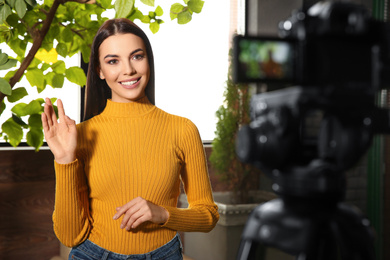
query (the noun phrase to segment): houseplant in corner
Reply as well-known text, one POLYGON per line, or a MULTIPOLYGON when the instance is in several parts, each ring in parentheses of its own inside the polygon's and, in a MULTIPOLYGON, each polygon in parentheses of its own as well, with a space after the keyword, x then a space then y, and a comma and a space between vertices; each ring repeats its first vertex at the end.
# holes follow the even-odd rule
MULTIPOLYGON (((185 251, 187 255, 195 259, 210 260, 231 260, 235 259, 239 245, 242 231, 250 212, 260 203, 275 198, 274 193, 259 190, 259 180, 261 172, 254 166, 242 163, 236 156, 235 145, 236 136, 241 125, 248 124, 250 120, 249 112, 250 88, 247 84, 235 84, 232 79, 232 63, 230 62, 228 77, 226 82, 224 94, 224 103, 219 108, 216 113, 217 121, 215 137, 212 143, 212 151, 209 159, 211 166, 210 171, 210 175, 215 174, 219 182, 225 183, 226 191, 214 191, 214 198, 219 209, 220 219, 215 228, 209 234, 199 233, 185 233, 185 251)), ((232 51, 230 51, 230 61, 232 61, 232 51)))

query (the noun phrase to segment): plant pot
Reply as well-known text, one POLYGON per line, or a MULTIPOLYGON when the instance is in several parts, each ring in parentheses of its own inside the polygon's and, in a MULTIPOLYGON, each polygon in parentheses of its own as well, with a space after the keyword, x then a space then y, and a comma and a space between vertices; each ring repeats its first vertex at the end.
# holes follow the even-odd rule
MULTIPOLYGON (((210 233, 190 232, 186 232, 183 239, 184 243, 184 253, 195 260, 234 260, 236 259, 241 239, 242 232, 249 215, 256 206, 270 200, 276 198, 276 195, 270 192, 262 191, 258 191, 251 191, 250 194, 254 199, 255 203, 247 204, 231 204, 230 202, 234 195, 230 192, 214 192, 214 199, 218 207, 220 218, 214 229, 210 233)), ((285 254, 276 249, 267 248, 266 260, 275 260, 282 259, 291 260, 295 258, 285 254)), ((185 208, 188 204, 187 203, 185 194, 182 194, 180 198, 181 207, 185 208)))

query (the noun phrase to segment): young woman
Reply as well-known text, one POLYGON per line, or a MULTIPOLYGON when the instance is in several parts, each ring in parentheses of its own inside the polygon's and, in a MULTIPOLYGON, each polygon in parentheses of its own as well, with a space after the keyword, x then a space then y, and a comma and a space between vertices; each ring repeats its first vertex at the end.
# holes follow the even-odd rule
POLYGON ((190 120, 169 114, 154 106, 154 73, 153 54, 149 41, 143 31, 132 22, 126 19, 113 19, 105 22, 97 33, 93 42, 87 80, 85 113, 84 122, 77 125, 65 113, 61 100, 57 101, 59 118, 58 122, 51 102, 47 98, 42 119, 46 141, 55 157, 56 189, 55 209, 53 215, 54 229, 57 236, 64 245, 73 247, 68 259, 182 259, 181 244, 177 231, 190 232, 208 232, 212 230, 219 218, 217 207, 213 200, 203 146, 197 128, 190 120), (176 208, 182 180, 190 207, 184 209, 176 208))

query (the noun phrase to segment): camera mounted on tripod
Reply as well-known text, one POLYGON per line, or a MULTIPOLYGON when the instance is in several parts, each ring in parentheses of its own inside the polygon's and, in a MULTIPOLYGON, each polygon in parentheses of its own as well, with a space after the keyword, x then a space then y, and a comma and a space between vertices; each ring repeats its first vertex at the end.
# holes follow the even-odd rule
POLYGON ((379 92, 390 85, 390 24, 372 18, 368 10, 363 6, 347 2, 323 1, 305 10, 294 11, 291 17, 279 23, 279 38, 264 36, 235 36, 234 43, 233 77, 236 82, 256 82, 283 85, 282 89, 254 95, 251 101, 251 123, 240 128, 236 144, 237 156, 244 162, 254 164, 273 180, 273 189, 281 198, 261 205, 253 212, 244 231, 238 259, 247 259, 256 242, 279 248, 294 255, 307 256, 301 259, 334 259, 336 254, 342 255, 343 259, 373 259, 372 231, 361 213, 343 203, 346 183, 344 171, 353 166, 367 151, 375 134, 385 134, 390 132, 390 111, 378 106, 376 100, 379 92), (319 258, 318 252, 326 247, 334 249, 319 258), (351 240, 362 247, 354 246, 344 240, 351 240), (286 219, 295 220, 286 226, 286 219), (351 230, 358 231, 358 235, 351 235, 351 230))

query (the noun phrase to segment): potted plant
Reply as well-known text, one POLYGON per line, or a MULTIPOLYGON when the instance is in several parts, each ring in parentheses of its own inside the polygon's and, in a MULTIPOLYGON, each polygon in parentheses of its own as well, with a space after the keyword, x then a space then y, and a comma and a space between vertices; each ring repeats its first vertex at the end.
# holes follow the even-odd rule
MULTIPOLYGON (((186 254, 194 259, 211 260, 226 260, 235 259, 239 245, 243 228, 250 212, 260 203, 267 201, 276 197, 273 193, 259 190, 260 170, 251 165, 242 163, 236 156, 235 145, 236 136, 241 125, 248 124, 250 120, 249 112, 250 88, 247 84, 237 84, 233 82, 232 75, 232 63, 230 63, 224 94, 224 103, 219 108, 216 113, 217 121, 215 137, 212 143, 212 150, 209 160, 211 166, 210 171, 210 175, 216 174, 219 181, 225 184, 226 190, 221 192, 214 192, 214 198, 219 209, 220 219, 215 228, 209 233, 186 233, 184 241, 186 254)), ((181 201, 181 206, 186 207, 186 202, 184 197, 181 201)), ((230 51, 230 62, 232 59, 232 51, 230 51)))

